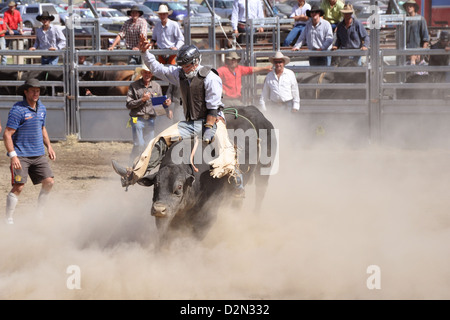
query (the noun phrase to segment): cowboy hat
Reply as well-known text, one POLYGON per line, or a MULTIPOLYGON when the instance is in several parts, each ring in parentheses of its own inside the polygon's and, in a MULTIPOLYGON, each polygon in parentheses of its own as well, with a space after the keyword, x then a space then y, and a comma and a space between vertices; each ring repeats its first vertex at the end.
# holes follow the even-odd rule
POLYGON ((311 9, 306 11, 306 15, 309 17, 311 17, 311 12, 319 12, 321 17, 322 16, 324 15, 324 11, 316 4, 313 4, 311 7, 311 9))
POLYGON ((141 73, 141 71, 146 71, 151 72, 151 71, 145 64, 141 64, 143 65, 139 66, 135 69, 135 73, 141 73))
POLYGON ((403 7, 406 11, 406 5, 411 4, 415 7, 415 11, 418 12, 419 10, 419 6, 416 2, 415 0, 407 0, 409 1, 405 1, 403 4, 403 7))
POLYGON ((158 11, 156 11, 157 14, 164 13, 168 13, 169 15, 172 14, 173 10, 169 10, 168 6, 165 4, 161 4, 159 7, 158 11))
POLYGON ((11 1, 8 3, 8 7, 13 7, 17 6, 16 2, 15 1, 11 1))
POLYGON ((45 92, 45 88, 41 87, 40 83, 38 79, 33 78, 25 81, 25 83, 20 86, 17 90, 17 94, 19 95, 23 95, 25 90, 26 90, 32 87, 40 88, 40 94, 42 94, 45 92))
POLYGON ((237 60, 241 60, 240 56, 235 52, 231 52, 227 54, 226 57, 227 60, 231 60, 235 59, 237 60))
POLYGON ((339 11, 344 14, 347 13, 351 13, 353 14, 354 12, 353 5, 349 4, 345 4, 343 8, 339 11))
POLYGON ((42 21, 43 18, 47 18, 51 21, 52 21, 56 18, 52 15, 48 13, 50 12, 46 11, 42 11, 44 12, 42 14, 37 16, 35 20, 42 21))
POLYGON ((131 16, 131 12, 134 11, 140 12, 139 13, 141 17, 143 15, 143 11, 141 10, 140 9, 137 5, 135 5, 131 7, 130 10, 127 11, 127 15, 130 16, 131 16))
POLYGON ((276 60, 280 60, 280 59, 284 60, 284 63, 285 65, 289 63, 290 62, 290 58, 286 56, 285 57, 281 51, 278 51, 273 57, 269 57, 269 61, 273 64, 275 59, 276 60))

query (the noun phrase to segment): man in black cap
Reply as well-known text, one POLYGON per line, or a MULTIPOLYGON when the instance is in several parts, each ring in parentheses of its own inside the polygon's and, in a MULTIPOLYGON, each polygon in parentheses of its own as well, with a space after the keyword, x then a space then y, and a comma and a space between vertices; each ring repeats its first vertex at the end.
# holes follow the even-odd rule
MULTIPOLYGON (((298 51, 306 41, 309 50, 314 51, 328 51, 331 49, 333 41, 333 34, 331 24, 327 20, 323 19, 324 11, 317 5, 312 5, 311 10, 307 10, 306 15, 311 18, 307 23, 304 29, 292 50, 294 51, 298 51)), ((329 64, 327 56, 319 56, 321 57, 309 56, 309 62, 310 66, 325 66, 329 64)))
POLYGON ((37 79, 30 79, 18 88, 17 94, 24 97, 22 101, 15 103, 9 112, 6 127, 3 136, 5 147, 7 151, 7 155, 10 159, 10 166, 12 177, 12 190, 7 194, 6 209, 6 223, 10 225, 14 224, 13 215, 20 195, 29 175, 33 184, 42 184, 38 200, 37 213, 40 217, 43 213, 43 209, 54 183, 53 174, 48 161, 45 157, 45 147, 47 147, 48 155, 51 160, 56 160, 56 155, 53 149, 45 126, 46 118, 46 107, 40 102, 40 94, 44 91, 37 79))
MULTIPOLYGON (((42 27, 37 29, 36 30, 36 40, 33 46, 29 48, 30 51, 39 50, 47 50, 51 51, 62 50, 66 47, 66 38, 61 28, 55 25, 51 25, 51 22, 56 18, 47 11, 44 11, 42 14, 37 16, 36 19, 42 23, 42 27)), ((59 56, 41 56, 41 65, 47 64, 56 65, 59 59, 59 56)))
MULTIPOLYGON (((121 40, 125 39, 125 45, 127 50, 132 50, 139 51, 139 43, 141 34, 147 38, 147 21, 141 17, 143 15, 143 11, 136 5, 127 11, 127 15, 131 17, 123 24, 120 31, 116 37, 112 45, 107 50, 113 51, 115 47, 121 40)), ((141 58, 139 54, 130 56, 129 60, 129 64, 141 64, 141 58)))

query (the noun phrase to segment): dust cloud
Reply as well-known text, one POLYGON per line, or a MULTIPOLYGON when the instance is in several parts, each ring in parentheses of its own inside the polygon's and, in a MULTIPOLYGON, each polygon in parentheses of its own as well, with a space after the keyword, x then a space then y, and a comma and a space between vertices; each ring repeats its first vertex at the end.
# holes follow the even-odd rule
POLYGON ((136 186, 125 192, 112 172, 109 180, 101 181, 78 199, 54 193, 45 218, 37 220, 31 207, 16 213, 15 226, 0 225, 0 299, 297 299, 450 299, 450 258, 447 247, 450 242, 450 191, 450 152, 445 150, 409 150, 372 146, 353 148, 331 145, 300 147, 279 118, 273 121, 280 130, 280 169, 272 178, 265 199, 257 199, 253 186, 247 187, 247 198, 241 211, 223 208, 216 223, 202 243, 183 237, 176 239, 169 248, 161 252, 155 251, 156 229, 150 213, 152 189, 136 186), (70 288, 70 266, 79 267, 80 288, 70 288), (263 211, 258 214, 253 213, 254 201, 263 201, 263 211), (379 267, 377 274, 371 272, 370 265, 379 267))

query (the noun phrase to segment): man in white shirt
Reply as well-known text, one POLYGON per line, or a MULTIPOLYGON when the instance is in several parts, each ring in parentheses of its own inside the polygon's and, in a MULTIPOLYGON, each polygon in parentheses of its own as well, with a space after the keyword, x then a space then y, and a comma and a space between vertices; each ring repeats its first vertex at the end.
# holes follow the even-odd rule
POLYGON ((298 2, 293 8, 290 17, 294 19, 294 28, 290 31, 283 44, 286 47, 291 46, 292 43, 297 40, 299 36, 305 28, 307 22, 308 22, 309 18, 306 14, 306 11, 311 9, 311 6, 304 0, 297 0, 298 2))
MULTIPOLYGON (((261 0, 234 0, 231 18, 231 23, 232 29, 237 38, 238 43, 245 43, 245 38, 246 29, 245 27, 246 23, 246 19, 260 19, 265 18, 262 4, 261 0), (248 18, 246 15, 246 1, 248 1, 248 18)), ((264 31, 262 27, 258 28, 258 32, 262 32, 264 31)), ((249 41, 255 41, 255 39, 249 41)))
MULTIPOLYGON (((165 49, 178 50, 184 45, 185 41, 184 36, 182 32, 178 23, 168 18, 172 11, 168 9, 168 6, 164 4, 161 4, 157 12, 160 20, 155 26, 152 33, 151 50, 156 44, 159 49, 165 49)), ((163 64, 167 64, 176 65, 176 54, 173 55, 162 55, 158 56, 158 61, 163 64)))
POLYGON ((269 60, 274 66, 273 71, 269 72, 265 79, 260 101, 260 109, 263 111, 267 111, 266 105, 270 106, 273 108, 279 108, 289 110, 292 112, 298 112, 300 108, 300 97, 298 83, 295 74, 292 70, 285 68, 285 65, 290 62, 290 58, 282 54, 279 50, 274 56, 269 58, 269 60))

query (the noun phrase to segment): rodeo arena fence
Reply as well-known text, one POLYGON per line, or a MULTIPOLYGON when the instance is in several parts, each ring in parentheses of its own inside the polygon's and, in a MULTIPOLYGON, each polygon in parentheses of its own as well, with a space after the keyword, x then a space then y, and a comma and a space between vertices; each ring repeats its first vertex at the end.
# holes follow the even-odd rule
MULTIPOLYGON (((293 19, 266 18, 247 21, 246 43, 238 44, 232 39, 231 32, 223 32, 222 21, 206 18, 187 18, 184 23, 185 43, 206 43, 205 47, 199 46, 202 56, 202 64, 217 68, 223 64, 226 54, 235 50, 242 58, 241 64, 251 66, 268 64, 268 58, 280 50, 292 60, 285 68, 293 70, 298 78, 301 103, 300 112, 290 115, 299 121, 296 136, 306 144, 324 141, 338 142, 354 146, 378 144, 407 148, 450 148, 450 93, 448 80, 450 72, 450 66, 406 65, 407 56, 416 54, 425 56, 450 54, 443 49, 405 49, 405 22, 410 18, 403 15, 379 15, 375 9, 372 17, 368 19, 370 40, 369 51, 353 50, 340 50, 323 52, 305 50, 295 51, 280 46, 282 29, 292 25, 293 19), (361 56, 362 65, 343 66, 335 63, 330 66, 309 66, 308 56, 331 56, 335 62, 341 57, 361 56), (432 77, 424 77, 422 82, 407 82, 409 74, 432 74, 437 72, 447 72, 447 82, 434 82, 432 77), (262 43, 249 41, 255 35, 253 29, 263 25, 265 32, 255 36, 264 38, 262 43), (194 35, 193 29, 203 27, 201 35, 194 35), (393 40, 390 46, 386 45, 390 36, 393 40)), ((13 50, 2 50, 0 54, 14 57, 14 64, 0 65, 0 72, 58 71, 62 73, 62 79, 54 80, 45 79, 40 82, 49 89, 41 99, 48 109, 47 130, 52 141, 65 140, 68 135, 76 135, 80 141, 132 141, 131 129, 127 128, 128 114, 125 95, 115 96, 83 96, 81 88, 127 86, 133 81, 109 80, 86 81, 79 78, 82 72, 135 70, 136 65, 105 63, 121 59, 126 60, 137 51, 119 50, 109 51, 102 47, 100 36, 93 36, 90 50, 75 47, 76 39, 73 30, 68 30, 66 51, 27 51, 19 37, 13 50), (59 56, 60 65, 44 65, 22 62, 43 56, 59 56), (78 65, 79 55, 88 56, 94 63, 103 61, 102 65, 78 65)), ((243 77, 243 105, 258 105, 266 73, 243 77)), ((3 128, 6 124, 8 111, 14 103, 23 98, 19 96, 6 94, 0 98, 0 115, 3 128)), ((18 78, 0 80, 0 86, 16 88, 24 82, 18 78)), ((155 55, 175 54, 170 50, 152 50, 155 55)), ((157 79, 163 89, 169 84, 157 79)), ((98 21, 93 21, 91 25, 98 29, 98 21)))

